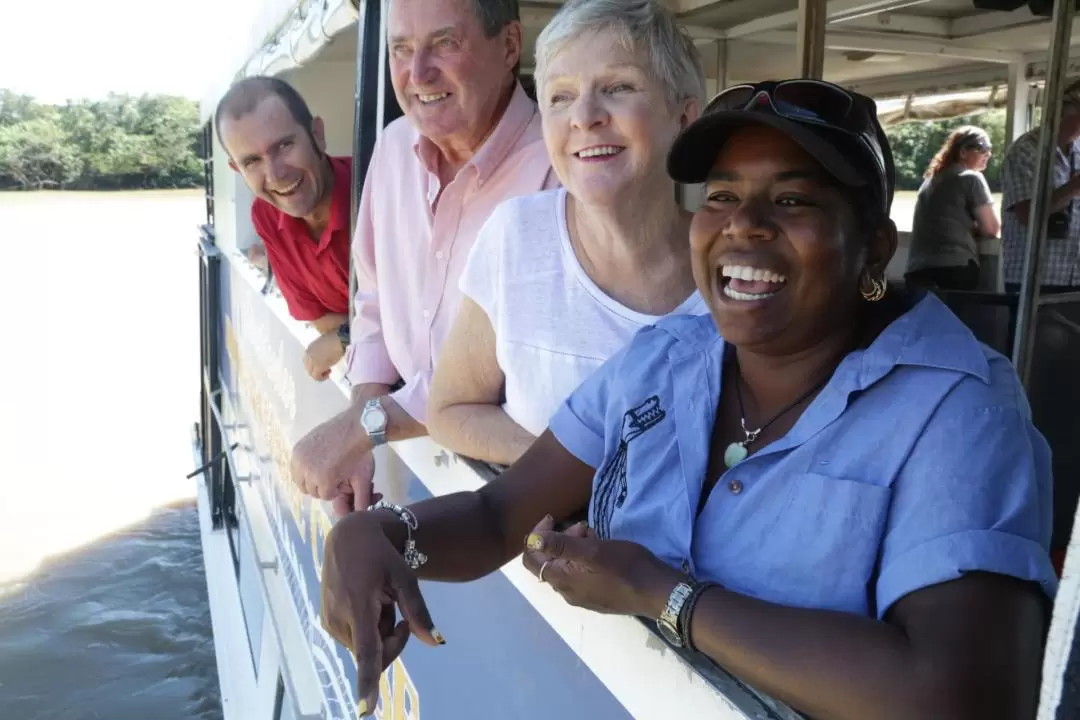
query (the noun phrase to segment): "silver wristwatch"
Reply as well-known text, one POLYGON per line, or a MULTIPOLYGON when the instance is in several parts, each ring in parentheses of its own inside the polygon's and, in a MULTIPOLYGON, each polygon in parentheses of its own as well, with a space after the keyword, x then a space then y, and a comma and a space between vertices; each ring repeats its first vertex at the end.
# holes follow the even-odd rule
POLYGON ((387 415, 381 404, 379 398, 372 398, 365 403, 361 416, 361 422, 362 426, 370 438, 372 447, 377 447, 386 443, 387 415))
POLYGON ((684 643, 679 625, 679 619, 685 603, 692 593, 692 587, 684 582, 679 582, 671 592, 666 607, 656 622, 660 634, 672 645, 676 647, 682 647, 684 643))

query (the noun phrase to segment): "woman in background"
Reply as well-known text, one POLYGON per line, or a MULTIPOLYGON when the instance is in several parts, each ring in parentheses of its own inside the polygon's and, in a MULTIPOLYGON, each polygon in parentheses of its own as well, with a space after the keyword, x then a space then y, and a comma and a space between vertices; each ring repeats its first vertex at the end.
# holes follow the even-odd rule
POLYGON ((915 285, 961 290, 975 290, 979 280, 978 240, 1000 236, 1000 222, 994 211, 991 193, 983 173, 991 156, 991 143, 988 134, 979 127, 963 126, 953 131, 930 163, 925 175, 925 180, 918 193, 914 217, 910 251, 905 279, 915 285))

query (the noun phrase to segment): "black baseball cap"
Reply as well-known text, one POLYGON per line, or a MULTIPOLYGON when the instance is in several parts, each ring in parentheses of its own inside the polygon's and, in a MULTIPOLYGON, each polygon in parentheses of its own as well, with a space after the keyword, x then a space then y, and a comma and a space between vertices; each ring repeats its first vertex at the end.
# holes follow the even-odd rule
POLYGON ((894 195, 895 169, 889 143, 877 118, 876 103, 870 98, 821 80, 796 79, 734 86, 721 92, 710 101, 699 118, 680 133, 668 154, 667 167, 669 174, 675 181, 686 184, 705 182, 719 152, 736 131, 750 124, 763 124, 784 133, 797 143, 840 183, 852 187, 867 188, 880 203, 887 218, 894 195))

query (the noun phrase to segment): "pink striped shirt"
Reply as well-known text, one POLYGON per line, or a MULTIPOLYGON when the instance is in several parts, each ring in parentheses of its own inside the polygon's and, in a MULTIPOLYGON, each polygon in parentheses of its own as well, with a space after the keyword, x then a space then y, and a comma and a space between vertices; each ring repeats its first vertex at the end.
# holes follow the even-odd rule
POLYGON ((346 355, 347 376, 351 384, 405 382, 391 397, 416 420, 425 423, 427 400, 434 362, 454 320, 460 301, 459 279, 478 231, 496 206, 505 199, 557 186, 542 138, 538 108, 518 85, 498 125, 476 154, 445 187, 437 175, 439 151, 403 117, 387 126, 377 141, 362 193, 353 242, 353 257, 358 285, 350 346, 346 355))

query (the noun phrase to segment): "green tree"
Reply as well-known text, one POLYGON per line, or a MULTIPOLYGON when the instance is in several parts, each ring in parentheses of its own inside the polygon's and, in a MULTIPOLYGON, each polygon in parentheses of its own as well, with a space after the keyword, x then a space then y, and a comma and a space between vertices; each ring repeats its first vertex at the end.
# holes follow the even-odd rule
POLYGON ((145 95, 140 97, 112 94, 103 99, 91 101, 71 101, 59 106, 37 104, 28 96, 0 89, 0 188, 18 189, 48 187, 83 189, 118 189, 196 187, 202 183, 202 165, 199 155, 201 131, 197 106, 193 101, 178 97, 145 95))
POLYGON ((43 108, 35 103, 31 96, 20 94, 4 89, 0 89, 0 127, 6 127, 24 121, 34 119, 42 114, 43 108))
POLYGON ((73 181, 78 176, 79 166, 78 158, 71 147, 67 144, 64 132, 52 117, 41 117, 0 128, 0 187, 7 185, 25 189, 62 188, 73 181))

